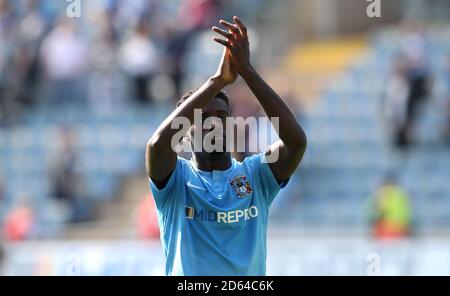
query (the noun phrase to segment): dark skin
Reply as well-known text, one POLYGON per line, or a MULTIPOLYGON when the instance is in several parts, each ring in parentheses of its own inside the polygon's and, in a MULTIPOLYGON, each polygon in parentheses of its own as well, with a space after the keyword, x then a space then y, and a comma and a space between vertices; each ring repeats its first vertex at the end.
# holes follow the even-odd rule
MULTIPOLYGON (((216 73, 170 115, 159 127, 147 144, 146 155, 146 167, 148 175, 158 187, 163 186, 167 182, 176 166, 176 154, 171 148, 171 139, 179 130, 171 128, 171 123, 176 116, 185 116, 193 123, 194 109, 198 108, 203 110, 204 114, 220 117, 225 111, 224 105, 214 96, 225 86, 233 83, 240 74, 263 108, 268 117, 279 117, 279 134, 280 140, 272 144, 270 148, 265 154, 267 158, 274 154, 278 155, 277 161, 268 164, 278 182, 286 180, 292 175, 303 157, 307 143, 305 134, 295 117, 287 105, 277 94, 259 75, 250 63, 250 56, 249 43, 246 26, 235 16, 232 24, 221 19, 219 23, 227 29, 227 31, 213 26, 212 30, 226 39, 214 37, 213 40, 224 46, 224 50, 221 62, 216 73)), ((194 163, 199 169, 207 171, 216 170, 225 170, 231 166, 231 155, 226 152, 219 156, 203 152, 194 154, 194 163)))
MULTIPOLYGON (((209 153, 202 149, 202 152, 193 152, 193 162, 198 169, 205 171, 220 170, 224 170, 228 169, 231 165, 231 157, 230 152, 226 152, 225 146, 222 152, 217 152, 209 153)), ((224 129, 224 134, 226 133, 226 126, 225 122, 226 118, 230 116, 229 113, 229 107, 227 103, 223 100, 219 98, 214 98, 203 108, 202 117, 203 121, 207 118, 212 117, 217 120, 213 122, 222 121, 222 125, 224 129)), ((203 131, 202 135, 204 139, 204 136, 215 127, 207 128, 200 127, 203 131)), ((199 128, 195 125, 193 125, 189 136, 190 141, 193 142, 193 137, 194 129, 199 128)), ((226 143, 226 138, 224 135, 223 139, 224 143, 226 143)))
MULTIPOLYGON (((146 170, 148 175, 158 187, 163 187, 170 177, 176 165, 177 154, 172 150, 171 143, 172 137, 181 130, 170 126, 176 117, 186 117, 190 122, 194 122, 194 109, 201 109, 204 113, 206 108, 221 89, 235 81, 237 77, 237 73, 231 69, 229 57, 224 49, 221 61, 216 73, 212 76, 196 91, 170 114, 158 128, 148 142, 146 149, 146 170)), ((200 165, 199 169, 211 170, 212 169, 224 169, 228 162, 231 164, 231 159, 226 160, 224 157, 221 161, 209 161, 205 160, 200 156, 201 161, 196 160, 200 165)), ((224 111, 219 109, 213 101, 212 106, 208 107, 214 113, 224 111)))

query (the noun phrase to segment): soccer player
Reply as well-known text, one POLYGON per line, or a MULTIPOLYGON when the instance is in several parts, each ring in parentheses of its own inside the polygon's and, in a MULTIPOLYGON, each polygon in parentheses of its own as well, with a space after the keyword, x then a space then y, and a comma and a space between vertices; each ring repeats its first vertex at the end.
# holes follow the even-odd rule
MULTIPOLYGON (((224 46, 224 52, 216 74, 211 77, 199 88, 182 97, 177 107, 159 127, 148 142, 146 152, 146 168, 150 181, 150 187, 156 203, 166 264, 165 269, 167 275, 266 275, 266 237, 269 207, 280 189, 284 187, 302 159, 306 146, 306 138, 304 132, 291 111, 286 104, 257 73, 250 63, 249 43, 246 26, 235 16, 232 24, 221 19, 219 23, 228 29, 223 30, 215 26, 211 29, 226 39, 214 37, 213 40, 224 46), (182 128, 172 128, 172 123, 176 118, 183 117, 194 122, 194 109, 201 109, 202 120, 212 117, 223 121, 229 114, 229 101, 222 89, 235 81, 238 75, 243 78, 263 108, 268 117, 279 117, 279 140, 271 145, 268 151, 245 158, 241 163, 232 158, 229 152, 218 149, 208 153, 204 148, 193 152, 191 161, 178 157, 171 144, 173 138, 182 128), (276 161, 267 161, 272 155, 277 155, 276 161)), ((198 140, 194 138, 197 129, 208 132, 210 129, 193 124, 187 134, 191 144, 198 140)))

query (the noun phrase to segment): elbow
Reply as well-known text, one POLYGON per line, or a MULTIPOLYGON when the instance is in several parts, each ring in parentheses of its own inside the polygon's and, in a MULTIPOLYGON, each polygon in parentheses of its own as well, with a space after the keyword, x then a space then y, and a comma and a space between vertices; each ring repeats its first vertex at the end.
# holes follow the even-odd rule
POLYGON ((154 142, 153 142, 152 138, 150 138, 147 143, 146 148, 146 154, 149 155, 150 155, 151 151, 152 151, 154 146, 154 142))
POLYGON ((293 146, 293 149, 298 152, 302 154, 303 154, 306 149, 307 145, 307 138, 304 132, 302 131, 300 131, 297 136, 293 146))
POLYGON ((302 130, 302 145, 303 151, 305 151, 308 143, 308 141, 305 133, 302 130))
POLYGON ((160 136, 157 134, 155 134, 148 140, 147 145, 147 150, 148 152, 158 150, 158 146, 159 147, 161 142, 160 140, 160 136))
POLYGON ((159 153, 158 150, 160 145, 158 140, 160 136, 154 135, 148 140, 146 147, 145 159, 146 169, 148 176, 150 176, 150 171, 152 155, 154 156, 155 155, 159 153))

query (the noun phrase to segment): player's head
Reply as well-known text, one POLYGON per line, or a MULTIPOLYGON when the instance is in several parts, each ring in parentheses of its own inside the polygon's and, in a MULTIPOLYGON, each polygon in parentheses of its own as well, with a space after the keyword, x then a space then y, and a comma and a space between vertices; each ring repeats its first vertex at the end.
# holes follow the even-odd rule
MULTIPOLYGON (((226 92, 221 90, 216 95, 206 106, 202 108, 202 126, 198 126, 194 123, 199 120, 195 120, 188 133, 187 136, 192 145, 196 140, 193 135, 201 134, 201 151, 197 152, 193 149, 194 153, 197 158, 212 160, 219 159, 225 155, 226 151, 226 119, 230 113, 229 98, 226 92), (204 146, 205 142, 209 143, 209 141, 204 141, 206 136, 215 128, 219 125, 221 125, 223 129, 222 135, 223 146, 220 151, 207 152, 204 146), (211 124, 208 126, 203 125, 207 120, 211 124), (196 129, 201 129, 201 133, 196 133, 196 129)), ((180 105, 193 94, 196 90, 191 90, 182 95, 176 106, 180 105)), ((214 145, 215 143, 214 139, 210 142, 214 145)))

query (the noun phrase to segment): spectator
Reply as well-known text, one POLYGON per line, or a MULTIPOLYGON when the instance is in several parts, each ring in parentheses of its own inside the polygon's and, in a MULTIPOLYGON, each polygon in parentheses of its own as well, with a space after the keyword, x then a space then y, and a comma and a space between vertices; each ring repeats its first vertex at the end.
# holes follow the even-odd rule
POLYGON ((89 56, 91 72, 89 76, 88 98, 90 104, 95 111, 105 112, 109 111, 112 107, 117 105, 124 96, 125 85, 119 71, 119 65, 117 61, 117 38, 115 30, 113 27, 113 20, 110 13, 105 11, 98 14, 96 18, 98 29, 97 33, 92 38, 90 44, 89 56))
POLYGON ((157 213, 155 204, 152 196, 145 196, 139 204, 137 208, 136 222, 137 232, 139 237, 142 238, 158 239, 160 234, 159 229, 157 213))
POLYGON ((396 182, 395 177, 391 176, 388 176, 382 185, 378 188, 373 197, 370 198, 371 212, 371 220, 373 228, 373 234, 376 238, 383 239, 401 238, 409 235, 411 231, 411 208, 409 198, 406 192, 396 182))
POLYGON ((13 8, 12 7, 11 2, 13 1, 7 0, 0 0, 0 36, 2 40, 2 41, 7 40, 14 37, 15 32, 17 27, 17 15, 13 8))
POLYGON ((34 0, 28 0, 26 3, 26 7, 24 16, 19 25, 18 34, 18 49, 16 54, 17 76, 18 85, 17 100, 26 106, 31 104, 35 99, 40 76, 39 61, 39 55, 38 50, 41 46, 47 26, 46 20, 42 16, 39 10, 38 1, 34 0))
POLYGON ((429 93, 429 73, 426 56, 427 54, 427 45, 424 37, 419 28, 413 25, 409 33, 407 33, 402 43, 401 49, 401 53, 403 57, 406 78, 408 83, 408 93, 406 107, 406 114, 405 133, 407 134, 401 147, 407 148, 413 141, 412 136, 412 131, 414 127, 420 106, 429 93))
POLYGON ((177 97, 181 94, 185 73, 183 69, 184 60, 189 46, 191 35, 181 32, 175 28, 168 26, 166 33, 167 40, 166 57, 166 65, 169 73, 175 85, 175 90, 177 97))
POLYGON ((158 52, 150 36, 150 28, 148 23, 142 18, 128 37, 127 37, 120 50, 120 58, 122 66, 125 72, 131 79, 134 98, 138 101, 143 103, 153 101, 150 96, 149 89, 152 77, 158 70, 158 52))
POLYGON ((87 46, 83 37, 78 34, 75 24, 66 18, 61 18, 57 25, 44 40, 41 51, 41 56, 47 80, 50 90, 50 102, 53 104, 59 104, 64 101, 82 101, 83 97, 83 75, 86 69, 87 53, 87 46))
POLYGON ((56 162, 53 166, 51 178, 52 182, 52 195, 56 200, 57 208, 59 208, 61 213, 65 213, 66 217, 60 218, 67 222, 75 220, 76 213, 75 212, 76 203, 79 198, 79 192, 81 183, 79 174, 76 171, 77 156, 73 148, 74 135, 71 130, 67 128, 63 128, 61 131, 61 146, 55 158, 56 162))
POLYGON ((385 98, 385 113, 387 116, 387 120, 394 135, 394 142, 397 147, 404 148, 409 141, 409 128, 407 120, 406 109, 407 102, 409 95, 409 87, 402 64, 398 62, 394 63, 392 73, 387 83, 385 98))
POLYGON ((16 205, 7 214, 4 223, 4 233, 7 239, 13 241, 19 241, 31 238, 34 230, 34 211, 31 203, 31 199, 28 195, 24 193, 20 193, 14 200, 16 201, 16 205))
POLYGON ((12 1, 6 0, 0 0, 0 80, 0 124, 6 124, 13 123, 16 117, 17 107, 14 101, 14 92, 11 86, 14 84, 14 77, 12 69, 14 69, 13 61, 13 57, 15 49, 14 47, 16 40, 15 36, 17 27, 17 16, 11 4, 12 1))
POLYGON ((446 120, 445 135, 446 141, 450 146, 450 55, 449 55, 447 60, 447 64, 445 76, 446 90, 447 91, 446 96, 445 102, 446 106, 445 105, 446 111, 446 120))
POLYGON ((217 18, 220 7, 219 1, 205 0, 188 0, 183 2, 179 9, 177 22, 171 25, 167 31, 169 38, 167 49, 168 60, 170 74, 175 84, 177 98, 181 93, 182 85, 184 80, 185 74, 183 70, 184 60, 187 52, 188 52, 191 40, 200 32, 210 28, 217 18), (182 24, 182 30, 178 29, 180 24, 182 24), (191 16, 186 19, 186 15, 191 16))

